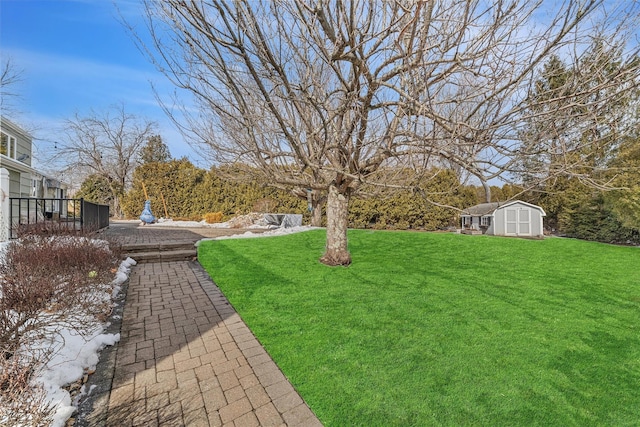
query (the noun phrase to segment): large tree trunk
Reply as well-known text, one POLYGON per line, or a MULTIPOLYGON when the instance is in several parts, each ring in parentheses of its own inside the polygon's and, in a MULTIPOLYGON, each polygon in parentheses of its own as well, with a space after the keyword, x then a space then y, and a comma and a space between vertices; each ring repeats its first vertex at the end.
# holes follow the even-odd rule
POLYGON ((316 227, 320 227, 322 224, 322 207, 316 202, 311 214, 311 226, 316 227))
POLYGON ((112 201, 113 209, 113 216, 116 218, 120 219, 124 218, 124 216, 121 207, 120 198, 118 195, 114 195, 114 197, 112 201))
POLYGON ((316 227, 322 227, 322 210, 323 206, 326 201, 326 197, 322 195, 321 191, 317 190, 313 190, 310 196, 311 207, 312 211, 311 214, 311 226, 316 227))
POLYGON ((111 206, 113 207, 113 211, 112 213, 115 218, 122 219, 124 216, 121 209, 120 196, 116 190, 111 186, 110 185, 110 189, 113 197, 111 201, 111 206))
POLYGON ((338 189, 335 185, 331 185, 329 188, 326 210, 327 219, 326 240, 326 249, 325 253, 320 260, 324 264, 333 266, 340 265, 349 265, 351 262, 351 257, 348 251, 347 236, 348 210, 349 194, 340 193, 338 189))

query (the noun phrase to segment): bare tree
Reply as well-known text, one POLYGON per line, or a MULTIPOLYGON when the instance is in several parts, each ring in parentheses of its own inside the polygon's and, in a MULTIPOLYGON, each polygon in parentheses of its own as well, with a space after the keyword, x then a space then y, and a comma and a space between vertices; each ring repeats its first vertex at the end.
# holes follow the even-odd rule
POLYGON ((15 106, 14 102, 20 97, 20 94, 16 87, 18 85, 22 82, 23 78, 22 77, 23 73, 22 70, 17 69, 14 62, 9 58, 4 61, 0 66, 0 111, 4 114, 11 113, 15 113, 15 106))
POLYGON ((129 187, 133 171, 136 166, 140 151, 150 137, 155 134, 155 123, 126 112, 123 105, 119 105, 104 113, 97 113, 93 111, 86 117, 82 117, 77 114, 73 118, 66 121, 65 129, 66 137, 63 142, 59 142, 55 156, 65 162, 67 170, 76 172, 80 171, 84 176, 95 175, 105 178, 113 195, 113 207, 115 216, 122 216, 120 205, 120 198, 129 187))
MULTIPOLYGON (((327 198, 327 241, 322 263, 342 266, 352 262, 347 247, 348 202, 367 183, 367 188, 410 185, 389 173, 403 170, 428 171, 432 166, 453 165, 485 183, 516 172, 527 147, 520 142, 521 130, 532 111, 530 98, 537 70, 554 54, 577 66, 593 34, 622 39, 638 15, 638 3, 623 3, 617 8, 602 0, 527 1, 441 0, 277 0, 230 1, 216 0, 147 0, 144 4, 151 44, 140 43, 157 66, 178 87, 190 93, 197 108, 183 104, 179 116, 166 108, 192 140, 211 152, 219 162, 248 164, 275 185, 327 198)), ((638 81, 637 67, 631 67, 599 84, 613 88, 610 97, 621 96, 638 81)), ((556 112, 537 108, 552 114, 577 114, 571 122, 582 127, 594 124, 580 108, 556 112)), ((593 100, 586 92, 575 101, 601 105, 609 100, 593 100)), ((573 173, 570 166, 561 173, 573 173)))

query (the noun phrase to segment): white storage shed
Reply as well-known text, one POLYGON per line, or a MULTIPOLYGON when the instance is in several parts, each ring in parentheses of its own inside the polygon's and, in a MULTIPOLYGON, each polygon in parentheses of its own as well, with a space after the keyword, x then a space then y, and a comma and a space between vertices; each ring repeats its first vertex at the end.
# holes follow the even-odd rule
POLYGON ((480 204, 463 210, 461 217, 462 227, 462 232, 470 234, 485 234, 503 236, 526 237, 543 237, 544 233, 543 222, 543 217, 547 215, 541 207, 523 201, 515 200, 516 201, 486 203, 480 204))

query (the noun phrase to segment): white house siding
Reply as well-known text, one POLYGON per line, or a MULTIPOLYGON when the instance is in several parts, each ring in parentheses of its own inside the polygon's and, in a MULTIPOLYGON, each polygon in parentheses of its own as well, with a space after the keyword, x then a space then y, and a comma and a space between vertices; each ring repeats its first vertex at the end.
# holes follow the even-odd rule
POLYGON ((11 223, 11 219, 9 218, 10 206, 9 192, 10 182, 10 175, 8 170, 0 167, 0 243, 9 240, 9 227, 11 223))
POLYGON ((16 124, 3 117, 0 117, 0 126, 2 132, 16 139, 16 151, 15 156, 11 157, 15 160, 23 156, 25 156, 20 162, 30 167, 32 163, 32 138, 16 124))
POLYGON ((0 161, 5 169, 9 170, 10 174, 10 197, 29 197, 31 193, 31 176, 32 170, 31 166, 32 158, 32 138, 18 126, 4 117, 0 117, 0 126, 2 133, 16 139, 16 149, 9 152, 5 155, 1 156, 0 161))
POLYGON ((3 162, 3 167, 9 170, 10 180, 10 197, 29 197, 31 194, 31 175, 32 171, 30 167, 22 165, 15 166, 19 163, 18 162, 12 161, 10 165, 8 161, 3 162))
POLYGON ((0 169, 2 169, 3 187, 3 192, 0 196, 4 197, 5 203, 0 203, 0 222, 5 223, 0 225, 0 241, 6 238, 7 222, 16 223, 18 218, 36 215, 36 210, 28 211, 25 203, 22 204, 21 212, 17 212, 17 203, 11 210, 13 218, 9 218, 9 198, 52 197, 61 197, 66 195, 66 185, 56 180, 48 178, 31 167, 32 161, 32 137, 18 126, 4 117, 0 117, 0 128, 3 134, 7 134, 7 140, 15 138, 15 146, 7 149, 5 154, 0 153, 0 169), (47 191, 42 194, 34 194, 33 181, 34 179, 51 183, 47 191))
POLYGON ((31 175, 32 174, 23 172, 19 175, 21 175, 20 182, 20 197, 30 197, 31 193, 31 185, 32 181, 31 179, 31 175))
POLYGON ((6 183, 2 183, 8 187, 8 194, 5 194, 5 203, 2 204, 2 212, 0 216, 2 220, 0 236, 0 242, 5 240, 8 236, 8 230, 9 224, 18 222, 21 217, 25 219, 28 213, 25 209, 22 213, 18 211, 16 205, 10 210, 10 198, 21 197, 26 197, 29 195, 21 194, 21 191, 28 190, 28 180, 24 178, 29 176, 29 174, 15 170, 7 169, 3 167, 2 169, 8 178, 6 183))
POLYGON ((9 170, 10 182, 10 197, 21 197, 21 176, 20 172, 13 170, 9 170))

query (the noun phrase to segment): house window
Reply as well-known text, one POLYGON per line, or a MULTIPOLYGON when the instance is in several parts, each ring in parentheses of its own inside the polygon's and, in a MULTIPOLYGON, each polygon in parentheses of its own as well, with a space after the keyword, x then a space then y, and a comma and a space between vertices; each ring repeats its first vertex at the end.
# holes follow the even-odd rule
POLYGON ((491 224, 491 217, 489 216, 485 216, 481 217, 481 226, 485 227, 489 227, 491 224))
POLYGON ((16 155, 17 147, 16 138, 1 131, 0 148, 0 153, 8 157, 16 159, 16 155))

